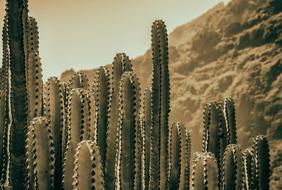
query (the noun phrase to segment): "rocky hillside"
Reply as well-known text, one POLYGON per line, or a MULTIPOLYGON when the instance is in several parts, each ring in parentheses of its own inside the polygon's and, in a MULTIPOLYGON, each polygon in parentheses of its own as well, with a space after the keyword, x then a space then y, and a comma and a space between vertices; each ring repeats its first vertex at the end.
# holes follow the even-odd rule
MULTIPOLYGON (((237 108, 237 122, 239 130, 239 142, 245 149, 251 142, 251 138, 259 134, 267 134, 271 143, 272 159, 272 170, 271 183, 272 189, 282 189, 282 105, 282 0, 233 0, 228 5, 220 4, 215 7, 200 17, 188 23, 178 27, 169 35, 170 52, 170 67, 172 104, 171 121, 182 121, 191 130, 194 149, 199 149, 201 142, 202 109, 205 103, 211 100, 229 96, 234 97, 237 108)), ((133 64, 142 84, 143 88, 150 84, 151 64, 151 53, 149 49, 144 55, 133 60, 133 64)), ((91 77, 93 71, 87 71, 91 77)))

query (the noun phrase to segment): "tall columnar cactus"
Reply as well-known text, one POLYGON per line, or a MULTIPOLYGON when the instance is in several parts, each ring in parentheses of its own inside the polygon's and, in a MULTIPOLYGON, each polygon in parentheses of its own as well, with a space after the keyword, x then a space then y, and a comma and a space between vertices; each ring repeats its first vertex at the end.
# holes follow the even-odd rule
POLYGON ((203 116, 203 124, 204 128, 203 131, 203 138, 202 151, 205 152, 210 152, 214 153, 219 164, 222 160, 225 149, 228 143, 227 132, 223 116, 223 113, 220 104, 216 102, 210 102, 205 106, 203 116))
POLYGON ((267 140, 265 136, 259 135, 254 139, 252 147, 255 160, 255 188, 259 190, 268 190, 269 188, 270 168, 270 162, 269 145, 267 140))
POLYGON ((24 13, 26 13, 27 7, 25 7, 27 4, 25 0, 12 0, 7 2, 8 26, 9 42, 10 54, 11 76, 11 103, 12 111, 11 109, 12 118, 11 137, 10 152, 11 156, 10 173, 12 185, 14 189, 23 189, 25 186, 25 143, 25 139, 27 132, 27 119, 28 115, 27 110, 27 96, 26 73, 24 41, 24 35, 25 31, 24 22, 26 22, 24 13))
POLYGON ((241 190, 243 187, 243 157, 242 152, 239 146, 234 144, 231 144, 227 146, 227 147, 224 154, 222 166, 222 173, 221 188, 225 190, 241 190))
POLYGON ((37 117, 39 118, 34 118, 31 122, 29 128, 28 126, 28 131, 26 141, 26 153, 27 161, 26 159, 27 171, 27 185, 26 189, 37 189, 48 190, 54 188, 54 180, 55 158, 55 153, 53 139, 51 129, 48 122, 46 118, 42 117, 37 117))
POLYGON ((128 71, 132 71, 132 67, 131 62, 129 58, 126 54, 122 53, 118 53, 115 57, 112 66, 112 90, 110 112, 110 118, 108 130, 107 141, 106 161, 105 166, 105 181, 106 189, 113 189, 114 187, 114 180, 115 176, 113 172, 111 172, 115 170, 115 163, 112 161, 116 159, 116 148, 117 150, 116 143, 117 130, 118 116, 118 98, 120 82, 122 76, 124 72, 128 71))
POLYGON ((194 153, 193 158, 192 174, 191 181, 191 190, 218 190, 218 169, 217 162, 215 156, 211 153, 207 152, 205 153, 194 153))
POLYGON ((44 91, 44 113, 45 117, 47 117, 49 123, 47 124, 50 126, 52 135, 54 139, 55 155, 55 188, 60 188, 61 184, 62 177, 62 154, 63 156, 62 141, 63 130, 65 127, 65 123, 64 119, 65 119, 64 115, 65 115, 63 87, 62 85, 56 77, 53 77, 49 78, 45 86, 44 91))
POLYGON ((151 119, 151 95, 152 91, 148 88, 146 89, 145 90, 143 100, 142 102, 143 106, 144 128, 145 148, 144 146, 145 152, 144 151, 145 160, 145 171, 144 177, 145 185, 144 189, 148 190, 149 186, 149 175, 150 153, 150 142, 151 124, 152 120, 151 119))
POLYGON ((111 93, 110 84, 110 79, 109 72, 106 67, 101 67, 96 71, 95 82, 94 80, 93 90, 92 88, 95 98, 95 105, 97 116, 97 143, 100 149, 100 154, 101 154, 103 169, 105 165, 106 156, 107 142, 107 132, 110 113, 109 114, 110 102, 110 97, 111 93))
POLYGON ((75 151, 74 171, 73 180, 73 189, 78 190, 85 190, 90 189, 103 190, 104 188, 104 178, 103 174, 104 174, 103 169, 102 162, 99 150, 99 148, 95 142, 88 140, 84 140, 79 143, 75 151))
POLYGON ((32 120, 35 117, 42 116, 43 88, 42 71, 41 67, 41 63, 39 55, 39 43, 38 30, 37 23, 35 19, 31 17, 29 17, 27 23, 25 36, 26 36, 26 62, 26 76, 27 86, 28 108, 28 121, 32 120))
POLYGON ((74 165, 74 156, 76 147, 79 142, 84 139, 83 138, 85 133, 85 131, 88 125, 89 121, 88 115, 86 107, 87 107, 86 100, 87 102, 87 98, 86 94, 83 89, 72 89, 72 90, 69 97, 68 104, 69 104, 68 109, 68 127, 67 129, 68 133, 67 138, 67 143, 64 157, 63 170, 63 188, 66 189, 71 189, 72 187, 72 180, 74 165))
POLYGON ((237 136, 236 119, 236 115, 235 104, 233 99, 229 97, 224 99, 224 115, 228 136, 227 134, 228 140, 228 144, 236 144, 237 142, 237 136))
POLYGON ((151 146, 150 163, 150 189, 167 189, 168 173, 168 123, 169 119, 170 103, 170 84, 169 80, 168 59, 168 43, 166 27, 163 21, 157 19, 152 26, 152 50, 153 64, 152 71, 153 69, 152 80, 152 108, 151 112, 152 116, 151 146))
POLYGON ((118 129, 118 136, 117 143, 116 147, 118 147, 117 151, 116 160, 116 183, 119 188, 117 189, 136 189, 137 181, 135 181, 136 177, 136 165, 138 158, 136 155, 137 140, 138 122, 138 115, 140 107, 139 96, 140 91, 138 82, 135 74, 131 72, 127 72, 122 75, 119 92, 119 106, 118 129))
POLYGON ((255 186, 257 184, 253 183, 255 182, 255 172, 255 159, 252 148, 249 148, 243 151, 243 153, 244 174, 243 179, 243 189, 249 190, 256 189, 255 186))

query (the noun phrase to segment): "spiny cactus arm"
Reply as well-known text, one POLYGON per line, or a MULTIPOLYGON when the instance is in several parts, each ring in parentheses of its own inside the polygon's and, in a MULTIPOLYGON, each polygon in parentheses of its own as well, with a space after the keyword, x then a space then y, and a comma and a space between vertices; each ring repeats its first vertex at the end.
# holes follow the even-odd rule
POLYGON ((27 137, 26 142, 26 153, 27 161, 26 159, 27 169, 27 189, 39 189, 46 190, 53 189, 54 185, 55 153, 53 140, 51 130, 47 120, 45 117, 39 117, 33 119, 28 129, 27 137))
POLYGON ((145 149, 145 171, 144 177, 145 183, 145 189, 147 190, 149 187, 149 177, 150 159, 150 145, 151 121, 152 123, 151 114, 151 97, 152 91, 148 88, 146 88, 144 93, 143 100, 143 109, 144 127, 144 131, 145 149))
POLYGON ((26 78, 27 84, 28 106, 28 121, 32 120, 32 118, 37 117, 42 115, 42 107, 43 87, 42 72, 41 63, 39 55, 38 30, 37 23, 34 18, 30 17, 29 17, 26 28, 27 43, 26 64, 26 78))
POLYGON ((237 136, 236 119, 236 113, 234 100, 231 98, 225 98, 224 101, 224 116, 226 124, 226 126, 228 134, 228 138, 229 144, 236 144, 237 142, 237 136))
POLYGON ((256 179, 255 172, 255 159, 252 148, 247 148, 247 149, 243 151, 243 160, 244 168, 243 185, 243 189, 250 190, 255 189, 255 177, 256 179))
POLYGON ((98 115, 97 120, 97 143, 100 149, 100 152, 102 160, 103 168, 105 165, 106 156, 107 144, 107 133, 109 120, 110 96, 110 79, 109 72, 106 67, 100 67, 96 72, 95 80, 94 85, 93 92, 95 96, 96 106, 95 104, 96 111, 98 115))
POLYGON ((99 148, 93 141, 85 140, 79 143, 76 149, 75 154, 74 168, 73 183, 73 189, 79 190, 90 189, 96 189, 100 190, 104 189, 104 180, 103 171, 100 154, 99 153, 99 148))
POLYGON ((254 139, 252 147, 254 156, 255 158, 255 171, 256 179, 255 181, 257 186, 255 187, 258 189, 265 190, 269 189, 270 168, 270 153, 268 141, 266 137, 267 136, 259 135, 254 139))
POLYGON ((181 167, 181 163, 183 158, 181 158, 182 153, 181 150, 182 150, 181 143, 182 139, 181 128, 180 130, 181 124, 179 123, 173 123, 173 124, 170 130, 170 158, 169 169, 170 167, 169 174, 169 189, 179 189, 180 177, 181 167))
POLYGON ((120 165, 120 168, 118 168, 117 175, 120 176, 120 189, 134 189, 136 186, 135 176, 136 172, 136 163, 138 158, 136 158, 137 135, 138 119, 139 97, 139 84, 138 84, 134 74, 131 72, 125 72, 122 77, 120 85, 119 98, 119 111, 118 130, 120 135, 118 139, 118 143, 117 147, 119 147, 117 155, 119 159, 117 165, 120 165))
POLYGON ((64 117, 65 113, 64 102, 64 97, 62 85, 59 80, 55 77, 52 77, 48 79, 44 89, 44 105, 43 103, 44 110, 44 114, 48 120, 52 135, 54 140, 55 154, 55 182, 54 187, 57 188, 61 188, 62 168, 62 160, 63 156, 62 147, 62 130, 65 126, 63 125, 65 124, 64 117))
POLYGON ((88 100, 89 112, 90 124, 88 129, 89 139, 97 143, 97 135, 98 119, 98 115, 96 105, 96 100, 94 93, 92 91, 93 87, 93 83, 91 86, 90 84, 90 91, 88 93, 88 100))
POLYGON ((120 80, 124 72, 128 71, 132 71, 132 66, 129 57, 127 56, 123 53, 118 53, 115 57, 112 66, 111 85, 110 106, 110 116, 109 125, 107 133, 107 149, 106 153, 105 172, 105 179, 106 189, 113 189, 114 187, 115 181, 114 183, 115 176, 114 172, 115 168, 115 164, 112 160, 116 160, 116 148, 117 150, 116 143, 117 132, 118 114, 118 96, 119 92, 120 80))
POLYGON ((25 186, 25 174, 24 170, 25 166, 25 139, 27 131, 27 95, 26 84, 25 61, 24 38, 24 17, 23 13, 25 8, 23 0, 15 0, 11 1, 7 1, 8 27, 9 41, 10 54, 11 76, 11 104, 12 110, 11 110, 13 121, 11 129, 11 142, 10 146, 11 162, 10 173, 12 185, 14 189, 23 189, 25 186))
POLYGON ((193 158, 192 176, 191 179, 191 189, 194 190, 202 190, 211 189, 215 190, 219 189, 218 186, 218 171, 217 162, 215 156, 211 153, 208 152, 204 153, 194 153, 193 158))
POLYGON ((83 100, 81 99, 83 91, 82 89, 72 89, 69 96, 68 104, 68 123, 67 134, 68 132, 67 139, 67 143, 64 157, 63 170, 63 188, 66 189, 71 189, 72 187, 72 180, 74 165, 74 159, 75 149, 77 145, 81 140, 82 134, 81 136, 82 128, 82 116, 84 113, 84 107, 83 100))
POLYGON ((181 167, 180 178, 180 182, 179 189, 188 190, 190 186, 190 166, 191 148, 191 137, 187 129, 184 125, 182 125, 180 126, 181 134, 181 156, 181 167))
POLYGON ((29 114, 28 118, 29 122, 32 118, 37 117, 42 115, 42 109, 43 85, 42 74, 41 63, 40 58, 36 52, 32 52, 28 54, 26 69, 27 67, 27 81, 28 101, 28 110, 29 114))
POLYGON ((222 169, 222 176, 221 187, 224 189, 230 189, 241 190, 243 187, 243 156, 241 150, 239 146, 234 144, 231 144, 227 146, 227 147, 224 154, 222 166, 221 171, 222 169))
POLYGON ((7 132, 6 115, 6 102, 5 91, 0 90, 0 138, 0 165, 1 179, 1 183, 5 183, 7 166, 8 152, 7 151, 7 137, 8 133, 7 132))

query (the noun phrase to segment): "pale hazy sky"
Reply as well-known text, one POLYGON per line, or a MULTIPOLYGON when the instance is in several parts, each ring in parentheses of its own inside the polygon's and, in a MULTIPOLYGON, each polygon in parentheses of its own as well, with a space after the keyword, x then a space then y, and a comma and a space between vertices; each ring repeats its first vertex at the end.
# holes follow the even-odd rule
MULTIPOLYGON (((132 58, 143 54, 146 50, 150 48, 150 32, 152 22, 156 19, 163 19, 166 23, 169 33, 177 26, 185 23, 200 15, 221 1, 226 3, 230 0, 29 0, 30 16, 35 17, 38 22, 39 27, 40 47, 40 55, 42 59, 44 80, 51 76, 60 76, 61 72, 72 67, 76 70, 93 68, 110 63, 111 63, 115 54, 119 52, 125 52, 132 58)), ((0 23, 1 29, 3 24, 4 8, 5 0, 0 0, 0 23)), ((1 40, 0 55, 2 58, 2 42, 1 40)))

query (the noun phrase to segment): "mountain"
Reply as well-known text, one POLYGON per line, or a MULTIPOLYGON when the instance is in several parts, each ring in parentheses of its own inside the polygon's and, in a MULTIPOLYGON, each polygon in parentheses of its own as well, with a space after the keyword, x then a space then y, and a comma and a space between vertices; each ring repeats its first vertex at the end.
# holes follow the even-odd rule
MULTIPOLYGON (((186 24, 177 27, 169 36, 169 45, 171 88, 171 121, 182 121, 191 131, 194 150, 199 150, 201 144, 202 116, 203 106, 209 101, 226 97, 233 97, 236 103, 237 112, 238 142, 245 148, 250 145, 252 138, 259 134, 266 134, 270 142, 272 160, 271 165, 272 169, 271 184, 272 189, 282 189, 282 181, 281 177, 282 171, 282 50, 282 0, 233 0, 225 6, 222 2, 201 16, 186 24)), ((143 89, 151 83, 151 53, 149 49, 145 54, 132 60, 134 69, 138 76, 143 89)), ((94 71, 87 71, 90 81, 94 71)))

